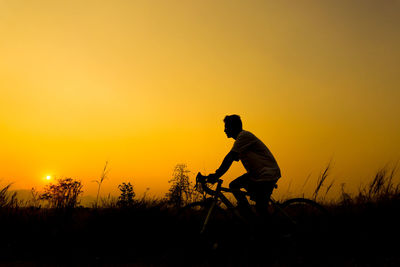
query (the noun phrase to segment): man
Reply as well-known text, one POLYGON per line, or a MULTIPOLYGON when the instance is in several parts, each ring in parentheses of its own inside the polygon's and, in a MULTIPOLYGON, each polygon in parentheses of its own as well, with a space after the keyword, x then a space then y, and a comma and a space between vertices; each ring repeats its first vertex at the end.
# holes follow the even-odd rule
POLYGON ((245 195, 239 190, 244 187, 251 195, 252 200, 256 200, 256 209, 261 212, 264 212, 268 205, 268 201, 277 181, 281 176, 280 169, 273 155, 264 143, 249 131, 243 130, 240 116, 236 115, 229 115, 224 118, 225 128, 225 132, 228 138, 233 138, 235 141, 231 150, 225 157, 221 165, 214 174, 207 175, 207 182, 215 183, 220 177, 224 175, 234 161, 241 161, 247 172, 241 176, 232 181, 229 186, 238 202, 238 206, 241 211, 247 213, 250 207, 245 195))

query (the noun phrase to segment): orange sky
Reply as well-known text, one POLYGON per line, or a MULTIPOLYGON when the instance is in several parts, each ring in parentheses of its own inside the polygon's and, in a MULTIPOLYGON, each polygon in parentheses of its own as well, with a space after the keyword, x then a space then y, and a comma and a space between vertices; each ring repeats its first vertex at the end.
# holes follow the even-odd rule
MULTIPOLYGON (((214 172, 234 141, 225 137, 222 120, 226 114, 238 114, 242 116, 244 127, 262 139, 274 154, 282 170, 283 177, 280 182, 280 191, 285 194, 290 183, 290 191, 297 193, 311 172, 311 185, 329 161, 333 159, 332 175, 338 188, 341 182, 354 189, 371 178, 379 167, 400 160, 400 78, 400 1, 376 1, 102 1, 10 1, 0 0, 0 184, 14 181, 14 188, 43 187, 46 175, 80 178, 86 194, 95 194, 95 183, 90 182, 99 177, 105 162, 109 161, 110 173, 103 185, 102 194, 116 193, 118 183, 132 181, 139 196, 148 188, 153 195, 160 196, 167 192, 173 168, 178 163, 186 163, 191 171, 214 172)), ((225 175, 228 182, 244 170, 238 163, 225 175)))

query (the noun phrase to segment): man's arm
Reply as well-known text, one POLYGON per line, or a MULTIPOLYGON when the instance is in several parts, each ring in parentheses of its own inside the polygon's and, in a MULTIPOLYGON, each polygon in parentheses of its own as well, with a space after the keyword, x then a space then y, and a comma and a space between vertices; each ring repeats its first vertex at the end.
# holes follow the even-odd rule
POLYGON ((238 161, 239 159, 239 154, 236 152, 230 151, 225 157, 219 168, 218 168, 214 174, 210 174, 208 177, 209 181, 212 182, 216 182, 218 178, 219 178, 225 174, 230 167, 232 165, 233 161, 238 161))

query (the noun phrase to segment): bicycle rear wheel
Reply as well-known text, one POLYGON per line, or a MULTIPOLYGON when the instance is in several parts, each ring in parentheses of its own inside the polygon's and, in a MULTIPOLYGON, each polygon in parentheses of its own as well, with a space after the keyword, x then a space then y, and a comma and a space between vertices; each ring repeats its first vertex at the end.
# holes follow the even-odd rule
POLYGON ((320 237, 327 228, 328 213, 325 208, 313 200, 302 198, 293 198, 295 199, 290 199, 277 206, 276 211, 279 225, 277 226, 290 235, 295 235, 298 237, 305 238, 320 237))

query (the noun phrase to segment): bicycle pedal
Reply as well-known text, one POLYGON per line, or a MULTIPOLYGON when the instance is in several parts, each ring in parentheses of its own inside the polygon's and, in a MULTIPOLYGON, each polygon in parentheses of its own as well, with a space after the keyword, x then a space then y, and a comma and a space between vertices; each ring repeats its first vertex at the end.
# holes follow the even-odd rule
POLYGON ((283 239, 290 239, 294 236, 292 234, 288 233, 284 234, 283 233, 280 237, 283 239))
POLYGON ((218 242, 214 242, 214 244, 212 246, 212 250, 214 250, 214 251, 218 249, 219 245, 218 242))

